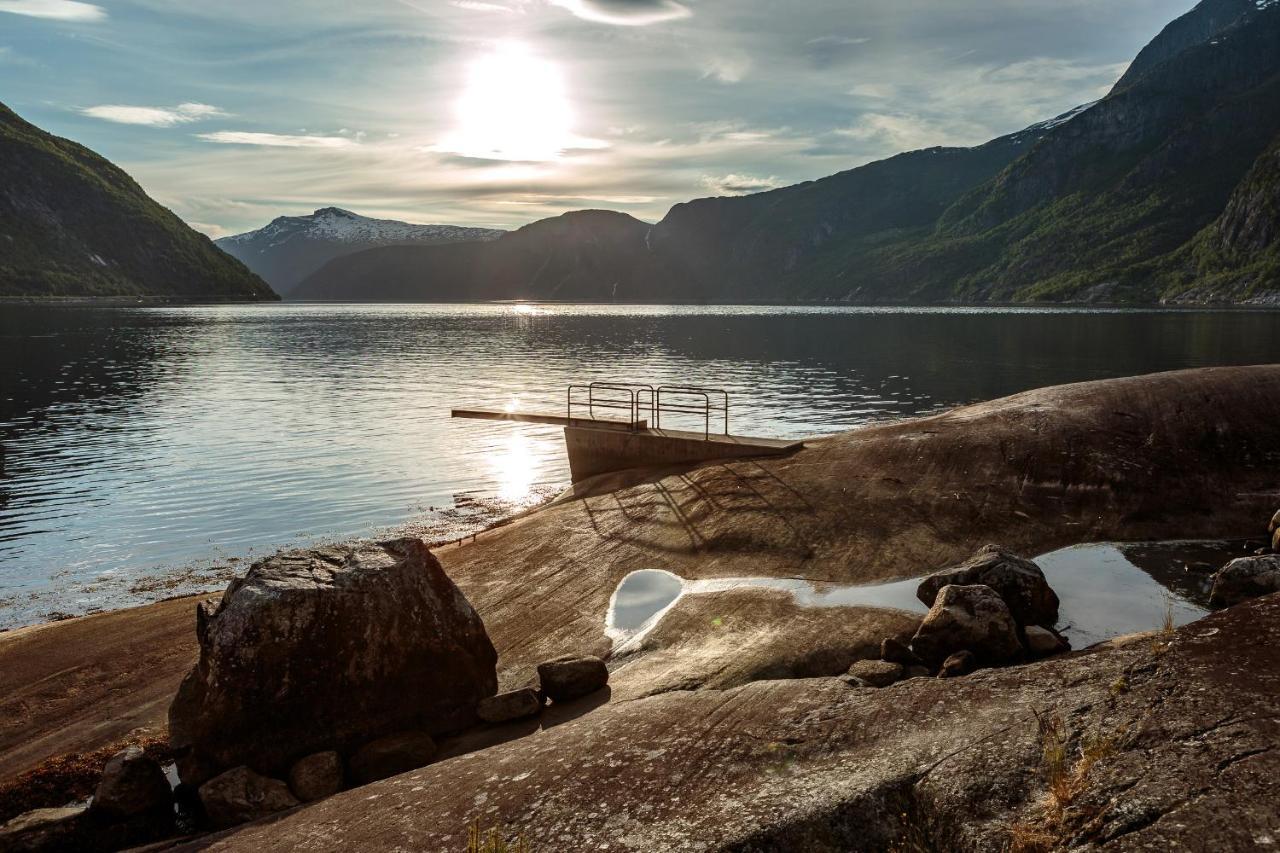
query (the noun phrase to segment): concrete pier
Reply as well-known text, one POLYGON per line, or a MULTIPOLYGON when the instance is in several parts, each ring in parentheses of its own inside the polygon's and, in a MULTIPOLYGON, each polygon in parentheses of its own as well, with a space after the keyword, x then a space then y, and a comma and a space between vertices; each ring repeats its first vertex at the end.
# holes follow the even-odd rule
POLYGON ((558 425, 563 426, 572 479, 576 482, 600 474, 638 468, 658 468, 723 459, 784 455, 802 448, 803 442, 799 441, 650 428, 644 420, 633 421, 601 418, 583 418, 537 412, 500 411, 476 409, 454 409, 452 417, 558 425))

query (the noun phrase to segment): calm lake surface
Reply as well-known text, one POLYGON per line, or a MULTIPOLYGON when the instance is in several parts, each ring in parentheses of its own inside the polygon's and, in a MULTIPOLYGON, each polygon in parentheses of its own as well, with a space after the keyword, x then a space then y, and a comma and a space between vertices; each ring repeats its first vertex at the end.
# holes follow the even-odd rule
POLYGON ((1280 312, 454 305, 287 305, 114 309, 0 307, 0 628, 215 586, 251 558, 289 545, 408 529, 435 538, 454 537, 553 494, 569 482, 559 429, 449 419, 450 406, 562 408, 565 385, 596 380, 710 385, 730 391, 734 432, 793 437, 826 433, 1052 384, 1194 366, 1280 362, 1280 312))

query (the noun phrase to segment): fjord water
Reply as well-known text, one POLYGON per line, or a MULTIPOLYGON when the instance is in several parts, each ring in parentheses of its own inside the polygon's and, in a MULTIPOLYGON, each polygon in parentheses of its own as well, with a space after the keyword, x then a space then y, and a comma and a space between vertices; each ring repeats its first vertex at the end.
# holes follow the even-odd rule
POLYGON ((454 305, 273 305, 155 308, 61 308, 0 306, 0 439, 4 452, 0 488, 0 627, 206 587, 254 556, 290 545, 409 529, 436 539, 460 535, 498 514, 532 504, 568 483, 567 463, 557 428, 449 420, 450 406, 561 408, 566 384, 607 379, 726 387, 731 395, 734 432, 789 437, 816 435, 1053 384, 1196 366, 1280 361, 1280 313, 1013 309, 917 309, 454 305))

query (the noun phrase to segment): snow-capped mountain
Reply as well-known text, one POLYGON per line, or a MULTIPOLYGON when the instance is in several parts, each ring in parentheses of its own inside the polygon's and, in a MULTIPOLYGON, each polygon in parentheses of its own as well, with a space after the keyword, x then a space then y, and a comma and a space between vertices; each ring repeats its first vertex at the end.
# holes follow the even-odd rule
POLYGON ((412 224, 400 221, 368 218, 337 207, 326 207, 304 216, 281 216, 261 229, 215 240, 217 246, 243 263, 267 281, 278 293, 288 294, 298 283, 332 259, 370 248, 395 245, 424 245, 493 240, 505 233, 499 230, 438 224, 412 224))

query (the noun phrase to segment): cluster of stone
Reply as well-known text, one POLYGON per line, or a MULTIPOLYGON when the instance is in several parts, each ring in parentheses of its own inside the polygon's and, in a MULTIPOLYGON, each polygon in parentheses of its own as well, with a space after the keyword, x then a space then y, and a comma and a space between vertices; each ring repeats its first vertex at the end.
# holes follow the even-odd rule
POLYGON ((886 638, 881 645, 881 660, 856 661, 845 676, 856 686, 883 687, 905 679, 919 677, 954 677, 966 675, 981 667, 999 666, 1053 655, 1069 649, 1069 643, 1053 629, 1058 617, 1059 601, 1037 564, 990 544, 962 564, 925 577, 917 588, 917 597, 931 608, 908 643, 898 638, 886 638))

